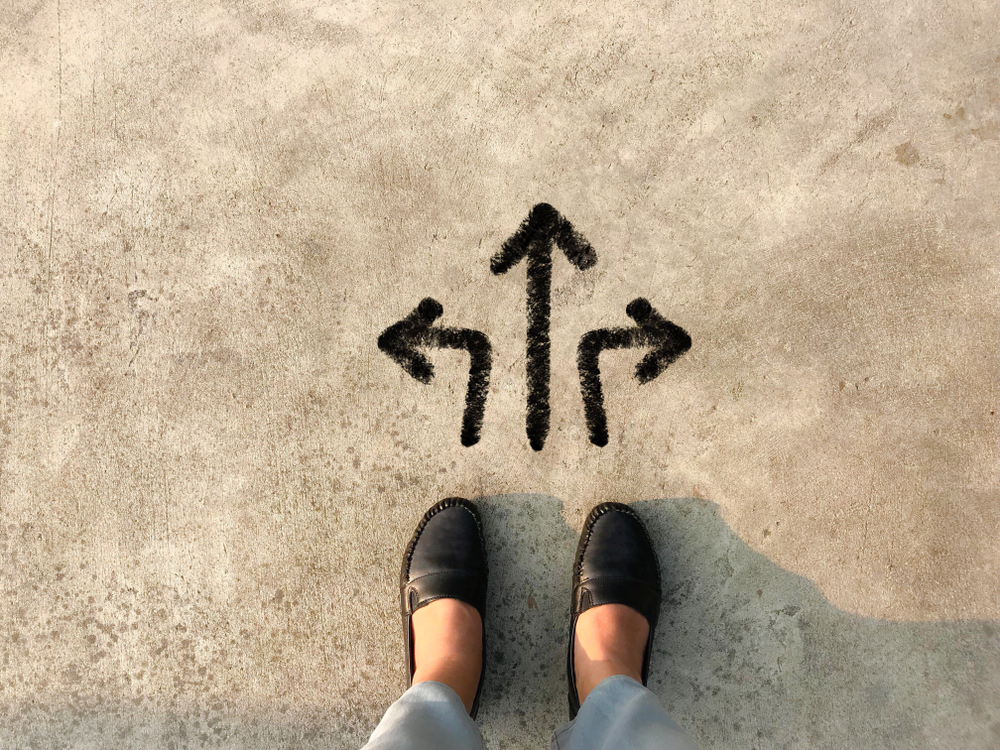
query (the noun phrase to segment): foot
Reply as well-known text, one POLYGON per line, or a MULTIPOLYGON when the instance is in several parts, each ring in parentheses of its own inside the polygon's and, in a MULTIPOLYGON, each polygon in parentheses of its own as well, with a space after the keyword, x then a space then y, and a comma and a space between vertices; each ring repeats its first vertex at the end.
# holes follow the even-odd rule
POLYGON ((576 626, 574 644, 574 653, 576 685, 581 705, 593 688, 607 677, 615 675, 626 675, 640 682, 644 653, 649 633, 649 622, 635 610, 620 604, 605 604, 591 608, 579 615, 576 626))
POLYGON ((614 675, 626 675, 646 685, 652 640, 658 618, 661 599, 659 566, 654 548, 641 518, 629 506, 608 501, 593 508, 582 530, 573 572, 573 593, 567 667, 569 711, 571 719, 575 718, 583 701, 594 687, 605 678, 614 675))
POLYGON ((482 619, 474 607, 456 599, 438 599, 416 610, 411 617, 412 627, 415 671, 412 680, 413 684, 425 681, 434 681, 443 683, 454 689, 464 703, 466 710, 471 712, 479 682, 482 662, 482 619))
POLYGON ((418 682, 435 681, 448 685, 458 693, 471 717, 475 720, 482 690, 485 610, 488 578, 488 566, 480 519, 474 503, 461 498, 448 498, 432 506, 420 521, 404 553, 400 581, 400 599, 408 672, 408 686, 418 682))

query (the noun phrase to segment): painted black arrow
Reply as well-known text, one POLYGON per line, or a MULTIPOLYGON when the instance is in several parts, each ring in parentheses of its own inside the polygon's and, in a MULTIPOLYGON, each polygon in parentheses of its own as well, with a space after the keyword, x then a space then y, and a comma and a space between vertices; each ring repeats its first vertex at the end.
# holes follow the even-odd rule
POLYGON ((488 337, 479 331, 469 329, 430 327, 443 313, 443 305, 431 298, 424 298, 408 316, 384 330, 378 340, 378 348, 399 364, 408 374, 424 384, 432 383, 434 373, 433 365, 416 347, 464 349, 470 353, 470 371, 461 436, 462 445, 471 446, 479 442, 492 365, 492 350, 488 337))
POLYGON ((550 204, 541 203, 534 206, 518 229, 491 259, 491 271, 497 275, 505 273, 526 257, 527 261, 527 383, 528 391, 526 421, 526 430, 532 448, 537 451, 542 449, 549 431, 550 413, 549 401, 552 246, 556 244, 574 266, 583 271, 596 264, 596 253, 588 241, 550 204))
POLYGON ((591 443, 603 447, 608 443, 608 433, 599 366, 599 355, 603 350, 649 346, 653 348, 635 367, 635 377, 642 384, 652 381, 672 363, 691 347, 691 338, 682 328, 663 318, 646 299, 638 298, 627 304, 626 312, 639 326, 634 328, 621 328, 599 329, 588 332, 581 339, 578 349, 578 364, 587 425, 591 443))

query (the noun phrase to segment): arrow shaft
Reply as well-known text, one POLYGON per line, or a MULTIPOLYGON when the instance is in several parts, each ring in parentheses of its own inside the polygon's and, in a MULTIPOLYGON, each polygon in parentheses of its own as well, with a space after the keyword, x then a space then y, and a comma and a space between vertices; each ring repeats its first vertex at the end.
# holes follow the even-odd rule
POLYGON ((582 337, 578 349, 578 366, 586 420, 591 442, 602 447, 608 443, 608 432, 603 392, 600 375, 599 358, 602 351, 610 349, 632 348, 646 343, 646 335, 639 329, 614 328, 590 331, 582 337))
POLYGON ((526 415, 526 426, 530 444, 535 451, 542 450, 549 431, 550 419, 550 331, 552 264, 553 245, 558 245, 572 265, 581 270, 586 270, 596 264, 597 256, 589 242, 557 211, 549 204, 541 203, 535 205, 515 233, 504 242, 499 252, 491 258, 491 271, 495 274, 504 274, 522 260, 527 259, 527 345, 526 368, 528 399, 526 415))
POLYGON ((552 243, 548 238, 536 238, 527 255, 527 311, 526 362, 527 392, 526 430, 532 448, 537 451, 543 448, 550 427, 550 375, 551 343, 550 339, 551 307, 552 243))
POLYGON ((453 328, 444 329, 438 328, 427 331, 426 344, 435 347, 467 350, 470 355, 470 368, 461 436, 461 441, 464 446, 471 446, 479 441, 490 379, 492 363, 492 350, 487 336, 479 331, 453 328))

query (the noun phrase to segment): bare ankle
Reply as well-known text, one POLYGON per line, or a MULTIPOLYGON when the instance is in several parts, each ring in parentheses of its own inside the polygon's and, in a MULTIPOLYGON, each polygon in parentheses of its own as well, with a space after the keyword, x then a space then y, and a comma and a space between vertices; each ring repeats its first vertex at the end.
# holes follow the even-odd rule
POLYGON ((411 618, 413 632, 414 666, 413 684, 428 681, 440 682, 449 686, 460 696, 467 710, 471 711, 479 681, 482 663, 482 622, 478 612, 471 606, 455 599, 442 599, 430 603, 416 611, 411 618))
POLYGON ((575 631, 574 658, 577 690, 581 704, 590 692, 603 680, 610 676, 624 675, 640 681, 645 647, 649 632, 648 622, 639 613, 624 605, 608 604, 588 610, 578 617, 575 631))

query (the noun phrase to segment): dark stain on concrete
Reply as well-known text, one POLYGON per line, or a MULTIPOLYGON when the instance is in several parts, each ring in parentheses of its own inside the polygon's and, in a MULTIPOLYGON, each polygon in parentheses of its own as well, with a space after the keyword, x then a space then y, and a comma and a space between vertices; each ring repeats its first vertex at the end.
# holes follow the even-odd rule
POLYGON ((866 120, 856 132, 850 142, 844 147, 828 157, 819 167, 817 174, 821 175, 833 168, 842 156, 868 141, 886 129, 891 123, 896 115, 897 107, 893 106, 883 112, 866 120))
POLYGON ((979 128, 971 129, 970 133, 981 140, 1000 140, 1000 123, 994 122, 979 128))
POLYGON ((906 166, 912 166, 917 164, 920 160, 919 152, 910 140, 895 147, 896 160, 900 163, 906 166))

